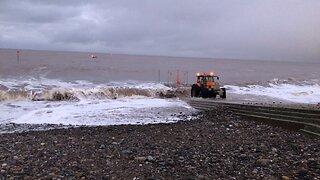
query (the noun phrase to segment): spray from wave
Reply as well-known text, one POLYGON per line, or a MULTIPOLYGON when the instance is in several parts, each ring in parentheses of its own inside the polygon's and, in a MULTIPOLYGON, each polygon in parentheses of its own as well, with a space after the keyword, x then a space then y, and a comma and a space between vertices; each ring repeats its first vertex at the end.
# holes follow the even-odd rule
POLYGON ((142 96, 147 97, 153 97, 170 98, 183 96, 187 96, 188 92, 188 88, 174 88, 168 87, 162 84, 154 83, 143 83, 131 81, 125 82, 113 82, 105 84, 101 84, 97 85, 86 81, 78 81, 71 83, 62 82, 58 80, 51 80, 42 78, 40 81, 26 80, 20 81, 14 80, 0 81, 0 101, 11 100, 21 100, 44 101, 78 101, 82 99, 114 99, 126 97, 142 96))
POLYGON ((66 82, 58 80, 42 78, 16 79, 0 79, 0 133, 1 131, 1 124, 12 123, 25 124, 52 124, 75 125, 101 125, 134 124, 165 123, 179 121, 177 114, 190 114, 194 110, 185 102, 173 97, 189 96, 189 88, 175 88, 166 86, 162 84, 149 82, 150 83, 133 81, 121 82, 111 82, 103 84, 96 84, 85 81, 66 82))
POLYGON ((320 102, 320 86, 318 80, 314 80, 299 82, 291 79, 285 80, 275 79, 271 81, 266 85, 253 85, 241 86, 227 85, 229 92, 234 94, 241 95, 250 95, 255 96, 255 98, 263 96, 273 98, 290 102, 299 103, 316 104, 320 102))

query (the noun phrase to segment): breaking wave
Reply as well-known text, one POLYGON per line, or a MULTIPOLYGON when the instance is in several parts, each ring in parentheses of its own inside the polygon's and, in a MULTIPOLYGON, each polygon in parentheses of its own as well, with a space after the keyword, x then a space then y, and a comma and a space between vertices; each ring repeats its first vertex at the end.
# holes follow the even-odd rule
POLYGON ((2 81, 0 92, 0 101, 9 100, 21 100, 44 101, 78 101, 82 99, 115 99, 123 97, 143 96, 146 97, 155 97, 170 98, 183 96, 187 96, 189 92, 187 88, 176 88, 168 87, 162 84, 154 83, 122 82, 114 82, 106 84, 95 85, 89 82, 79 81, 73 83, 69 83, 58 81, 49 80, 44 82, 38 82, 31 84, 29 80, 28 82, 23 81, 18 82, 8 81, 8 83, 2 81))
POLYGON ((9 100, 23 100, 28 99, 30 92, 21 90, 0 90, 0 101, 9 100))
POLYGON ((304 81, 300 82, 292 79, 286 80, 281 80, 275 79, 271 81, 266 85, 254 85, 240 86, 228 85, 226 86, 230 93, 242 95, 247 95, 262 96, 274 98, 287 101, 298 103, 304 103, 313 104, 320 103, 320 88, 319 81, 317 80, 304 81))
POLYGON ((95 84, 91 82, 84 81, 66 82, 58 80, 42 78, 33 78, 27 79, 25 76, 24 79, 0 79, 0 125, 5 123, 32 124, 45 124, 84 125, 102 125, 135 124, 164 123, 175 122, 181 119, 176 114, 188 114, 193 112, 193 109, 185 102, 173 97, 189 95, 189 88, 183 88, 169 87, 159 83, 152 83, 131 81, 123 82, 110 82, 102 84, 95 84))

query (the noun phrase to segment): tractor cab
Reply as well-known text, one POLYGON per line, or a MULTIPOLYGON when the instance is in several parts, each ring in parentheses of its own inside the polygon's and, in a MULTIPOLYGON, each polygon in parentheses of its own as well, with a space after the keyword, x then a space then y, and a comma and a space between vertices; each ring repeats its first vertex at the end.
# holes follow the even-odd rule
POLYGON ((207 82, 218 82, 219 78, 218 76, 210 75, 202 74, 204 75, 198 75, 197 78, 197 83, 205 84, 207 82))

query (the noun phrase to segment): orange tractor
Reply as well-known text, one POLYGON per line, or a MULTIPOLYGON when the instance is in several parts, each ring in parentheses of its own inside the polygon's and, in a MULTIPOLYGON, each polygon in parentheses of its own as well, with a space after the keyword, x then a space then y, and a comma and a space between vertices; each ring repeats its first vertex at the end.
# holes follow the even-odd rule
POLYGON ((213 73, 208 73, 210 74, 202 73, 204 74, 197 73, 196 78, 197 76, 197 83, 192 85, 191 92, 191 97, 213 98, 216 98, 217 95, 224 99, 226 98, 226 90, 227 89, 220 87, 219 81, 219 77, 217 76, 213 73))

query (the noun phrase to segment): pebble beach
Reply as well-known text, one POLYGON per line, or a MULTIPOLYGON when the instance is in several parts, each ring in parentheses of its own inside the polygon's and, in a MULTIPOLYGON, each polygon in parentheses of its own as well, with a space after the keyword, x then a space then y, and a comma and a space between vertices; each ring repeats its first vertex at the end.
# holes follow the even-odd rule
POLYGON ((150 179, 320 179, 320 139, 302 133, 247 120, 233 114, 226 106, 210 111, 200 112, 194 115, 193 120, 187 120, 183 115, 178 123, 162 124, 136 125, 99 126, 95 127, 80 127, 42 131, 33 131, 18 133, 0 134, 0 179, 7 179, 150 179))

